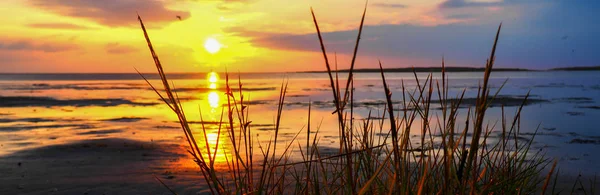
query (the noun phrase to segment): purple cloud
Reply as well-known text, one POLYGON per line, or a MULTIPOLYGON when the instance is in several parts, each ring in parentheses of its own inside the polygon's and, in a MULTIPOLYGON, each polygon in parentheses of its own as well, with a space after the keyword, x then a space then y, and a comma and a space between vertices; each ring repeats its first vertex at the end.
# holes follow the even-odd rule
POLYGON ((472 7, 478 7, 495 6, 503 4, 500 2, 474 2, 463 0, 448 0, 440 4, 440 8, 453 8, 472 7))
POLYGON ((62 15, 89 19, 101 24, 112 27, 137 25, 136 13, 139 13, 146 21, 153 23, 161 23, 177 21, 179 15, 183 20, 190 16, 190 12, 172 10, 168 9, 163 1, 155 0, 69 0, 28 0, 34 6, 54 13, 62 15))
POLYGON ((391 8, 406 8, 407 6, 403 4, 395 3, 375 3, 372 5, 376 7, 391 8))
POLYGON ((136 52, 140 50, 136 48, 131 46, 123 45, 119 44, 121 43, 108 43, 105 47, 106 52, 112 54, 123 54, 135 52, 136 52))
POLYGON ((92 29, 89 27, 73 24, 67 23, 35 23, 33 24, 28 24, 29 27, 37 28, 50 29, 60 29, 75 30, 79 30, 92 29))
POLYGON ((37 43, 34 41, 19 40, 21 41, 7 42, 0 41, 0 50, 19 51, 40 51, 49 53, 60 52, 70 50, 77 48, 77 46, 75 45, 58 44, 42 43, 37 43))

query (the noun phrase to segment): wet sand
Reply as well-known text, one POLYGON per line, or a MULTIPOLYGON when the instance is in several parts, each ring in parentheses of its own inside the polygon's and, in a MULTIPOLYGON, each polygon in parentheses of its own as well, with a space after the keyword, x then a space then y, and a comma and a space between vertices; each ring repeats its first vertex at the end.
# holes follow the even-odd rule
POLYGON ((197 172, 191 160, 180 145, 136 141, 125 139, 112 138, 108 139, 87 140, 69 144, 49 146, 22 151, 0 158, 0 188, 3 194, 172 194, 153 177, 154 174, 173 189, 182 194, 193 194, 207 192, 201 174, 197 172))

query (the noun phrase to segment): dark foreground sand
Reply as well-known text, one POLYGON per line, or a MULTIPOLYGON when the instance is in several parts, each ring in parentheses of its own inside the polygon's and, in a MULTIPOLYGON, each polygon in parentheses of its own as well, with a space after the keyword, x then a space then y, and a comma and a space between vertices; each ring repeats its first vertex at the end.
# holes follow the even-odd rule
MULTIPOLYGON (((196 166, 185 152, 185 147, 181 145, 151 142, 144 142, 125 139, 110 138, 106 139, 87 140, 75 143, 56 145, 22 151, 6 156, 0 157, 0 194, 129 194, 171 194, 166 188, 155 179, 154 174, 179 194, 209 194, 210 192, 196 166)), ((563 194, 569 194, 577 177, 561 174, 556 189, 563 194)), ((588 177, 574 188, 574 194, 590 194, 591 183, 588 177), (583 185, 586 191, 582 190, 579 185, 583 185)), ((595 194, 600 188, 600 183, 595 183, 595 194)))
POLYGON ((0 194, 138 194, 170 194, 170 192, 155 179, 153 174, 160 178, 172 188, 180 194, 188 194, 207 193, 203 180, 189 157, 185 153, 185 149, 178 145, 136 141, 124 139, 100 139, 96 140, 88 140, 70 144, 50 146, 23 151, 0 158, 0 194))

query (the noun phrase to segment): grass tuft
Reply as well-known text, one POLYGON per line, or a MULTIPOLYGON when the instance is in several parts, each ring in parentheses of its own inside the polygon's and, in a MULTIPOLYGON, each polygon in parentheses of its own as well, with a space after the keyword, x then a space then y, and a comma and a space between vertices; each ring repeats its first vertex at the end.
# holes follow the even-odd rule
POLYGON ((218 137, 222 135, 228 138, 218 142, 212 151, 206 136, 207 128, 191 129, 174 89, 169 82, 140 17, 138 18, 164 88, 163 93, 146 81, 177 116, 189 146, 188 151, 196 163, 210 191, 214 194, 364 194, 368 193, 393 194, 528 194, 540 191, 544 194, 554 174, 556 160, 546 178, 540 177, 541 170, 550 162, 540 153, 529 150, 534 138, 525 141, 519 140, 521 110, 527 101, 528 93, 510 124, 506 119, 503 106, 501 125, 484 123, 487 110, 498 93, 490 96, 489 80, 495 61, 495 54, 502 24, 498 27, 489 58, 485 66, 482 85, 478 89, 476 105, 465 110, 461 105, 466 89, 455 98, 450 97, 444 58, 441 63, 441 80, 434 80, 432 73, 422 82, 414 72, 417 88, 407 89, 402 80, 402 99, 399 104, 392 99, 392 93, 380 60, 379 65, 386 103, 380 116, 371 112, 364 121, 355 121, 354 116, 354 66, 367 9, 365 5, 359 28, 347 82, 344 89, 340 89, 337 71, 332 70, 315 13, 310 9, 329 78, 338 125, 340 139, 339 154, 327 156, 322 155, 319 140, 320 125, 314 126, 311 116, 312 105, 309 101, 307 128, 300 130, 292 140, 284 144, 278 139, 287 91, 288 81, 281 82, 273 134, 265 144, 253 136, 249 107, 242 91, 242 78, 238 78, 239 93, 235 94, 230 86, 229 75, 226 75, 226 90, 227 102, 223 109, 218 129, 218 137), (226 157, 225 168, 216 168, 216 156, 221 153, 226 157), (441 111, 434 113, 431 104, 436 95, 439 100, 441 111), (420 129, 419 139, 411 139, 411 129, 420 129), (295 140, 302 131, 306 134, 306 140, 295 140), (301 156, 301 161, 291 161, 291 155, 301 156), (200 138, 193 132, 201 132, 200 138), (501 133, 493 138, 492 133, 501 133))

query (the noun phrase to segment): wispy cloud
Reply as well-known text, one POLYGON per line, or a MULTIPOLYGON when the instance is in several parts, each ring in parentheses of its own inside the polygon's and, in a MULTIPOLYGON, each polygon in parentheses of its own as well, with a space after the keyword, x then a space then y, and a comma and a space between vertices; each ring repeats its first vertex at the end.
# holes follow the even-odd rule
POLYGON ((389 8, 405 8, 408 7, 404 4, 396 3, 375 3, 372 5, 376 7, 389 8))
MULTIPOLYGON (((370 56, 399 59, 417 59, 421 61, 412 61, 410 65, 419 66, 434 66, 441 56, 446 56, 449 64, 460 66, 479 66, 485 62, 485 57, 489 51, 498 23, 492 24, 475 24, 458 23, 454 24, 431 26, 407 25, 370 25, 364 27, 363 36, 359 50, 359 56, 370 56)), ((556 32, 543 29, 530 28, 525 32, 520 26, 512 25, 506 25, 503 29, 499 44, 498 53, 503 59, 498 62, 499 66, 510 67, 551 67, 560 66, 569 63, 572 55, 578 55, 581 59, 578 64, 594 64, 593 45, 598 45, 600 40, 589 35, 577 32, 580 43, 569 39, 569 43, 558 41, 563 34, 556 34, 556 32), (575 53, 571 50, 575 48, 579 48, 575 53)), ((277 50, 319 52, 320 50, 317 36, 313 33, 299 35, 289 34, 264 34, 259 36, 257 32, 243 32, 243 36, 253 36, 252 45, 277 50)), ((328 51, 344 55, 351 55, 357 30, 323 32, 322 34, 328 51)), ((459 15, 455 17, 470 17, 467 15, 459 15)), ((399 66, 402 64, 394 64, 393 66, 399 66)))
POLYGON ((19 51, 38 51, 51 53, 71 50, 77 48, 77 46, 75 45, 70 44, 54 43, 37 43, 33 41, 24 40, 20 40, 18 41, 0 41, 0 50, 19 51))
POLYGON ((89 19, 103 25, 115 27, 116 26, 131 26, 137 24, 135 17, 137 12, 145 18, 145 19, 154 23, 164 23, 178 20, 176 16, 186 19, 190 16, 189 12, 172 10, 168 9, 164 1, 154 0, 28 0, 33 6, 61 15, 89 19))
POLYGON ((259 0, 176 0, 174 1, 189 2, 210 3, 217 3, 216 8, 222 11, 231 11, 239 9, 244 7, 246 5, 257 1, 259 0))
POLYGON ((109 43, 105 45, 105 49, 107 53, 114 54, 125 54, 139 51, 139 49, 134 47, 120 44, 121 43, 109 43))
POLYGON ((75 30, 79 30, 92 29, 92 28, 85 26, 67 23, 35 23, 31 24, 26 25, 33 28, 53 29, 60 29, 75 30))
POLYGON ((440 4, 440 8, 454 8, 473 7, 478 7, 497 6, 502 5, 502 2, 478 1, 457 0, 446 0, 446 1, 440 4))
POLYGON ((446 18, 455 19, 469 19, 477 17, 473 14, 453 14, 451 15, 446 16, 446 18))

